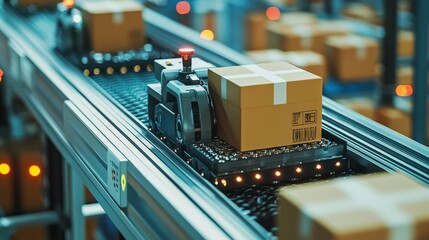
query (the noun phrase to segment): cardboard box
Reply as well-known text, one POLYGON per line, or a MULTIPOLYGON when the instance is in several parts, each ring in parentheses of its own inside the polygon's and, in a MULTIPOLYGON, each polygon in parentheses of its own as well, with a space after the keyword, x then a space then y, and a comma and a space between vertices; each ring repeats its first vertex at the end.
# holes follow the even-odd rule
POLYGON ((308 26, 286 27, 284 25, 277 23, 267 23, 268 39, 268 46, 271 48, 277 48, 284 51, 311 50, 323 54, 324 52, 324 42, 326 37, 325 33, 321 31, 317 28, 312 26, 308 26))
POLYGON ((398 36, 398 46, 397 53, 398 51, 398 56, 405 57, 410 57, 414 55, 414 34, 410 31, 399 31, 398 36))
POLYGON ((331 74, 341 81, 356 81, 372 79, 378 77, 378 71, 377 71, 380 53, 378 41, 372 39, 353 35, 348 35, 344 36, 338 36, 328 37, 326 42, 327 58, 329 63, 329 69, 331 74))
POLYGON ((283 60, 314 74, 318 76, 322 77, 323 80, 325 80, 327 76, 327 65, 324 56, 315 52, 311 51, 288 51, 290 52, 286 52, 285 51, 283 60))
POLYGON ((352 22, 345 20, 325 20, 318 22, 315 26, 319 31, 323 32, 326 36, 326 37, 331 36, 340 36, 352 33, 354 26, 353 22, 352 22))
POLYGON ((288 27, 292 27, 300 25, 312 25, 317 23, 318 21, 314 14, 306 12, 287 12, 289 13, 284 13, 280 19, 280 21, 284 26, 288 27))
POLYGON ((265 30, 267 20, 265 15, 262 13, 251 13, 247 16, 246 21, 246 35, 247 35, 245 44, 247 50, 258 50, 265 49, 267 46, 267 34, 265 30))
POLYGON ((400 67, 397 72, 397 80, 398 84, 407 84, 412 85, 413 83, 413 68, 409 66, 404 66, 406 67, 400 67))
POLYGON ((99 1, 95 2, 91 1, 82 1, 79 5, 80 9, 82 10, 83 20, 85 24, 85 30, 88 34, 88 36, 90 51, 105 53, 114 53, 116 52, 142 48, 144 43, 144 34, 142 14, 142 5, 137 2, 131 1, 99 1))
POLYGON ((411 137, 411 119, 409 114, 397 109, 390 107, 382 107, 377 110, 376 121, 384 125, 387 127, 404 135, 404 136, 411 137))
POLYGON ((26 7, 30 6, 45 7, 51 7, 61 2, 61 0, 9 0, 12 6, 26 7))
POLYGON ((269 62, 280 61, 284 60, 284 52, 280 50, 276 49, 268 49, 264 50, 260 50, 248 51, 247 50, 246 55, 250 58, 256 63, 264 63, 269 62))
POLYGON ((347 16, 348 17, 361 20, 372 24, 381 25, 382 23, 382 19, 380 15, 378 15, 376 11, 371 6, 361 3, 351 3, 353 4, 348 4, 348 5, 343 11, 343 15, 347 16))
POLYGON ((376 118, 376 114, 375 103, 370 99, 362 97, 355 97, 357 98, 353 98, 343 99, 337 100, 337 102, 347 107, 360 114, 373 120, 377 119, 376 118))
POLYGON ((210 93, 214 101, 216 111, 218 136, 229 143, 240 151, 247 151, 310 142, 321 141, 322 78, 285 62, 275 62, 262 64, 217 68, 209 69, 209 85, 210 93))
POLYGON ((406 177, 397 173, 393 174, 387 173, 379 173, 370 175, 338 179, 321 183, 311 183, 282 189, 279 194, 278 237, 284 240, 343 240, 372 239, 377 240, 400 239, 429 239, 429 231, 427 227, 429 223, 429 188, 406 177))

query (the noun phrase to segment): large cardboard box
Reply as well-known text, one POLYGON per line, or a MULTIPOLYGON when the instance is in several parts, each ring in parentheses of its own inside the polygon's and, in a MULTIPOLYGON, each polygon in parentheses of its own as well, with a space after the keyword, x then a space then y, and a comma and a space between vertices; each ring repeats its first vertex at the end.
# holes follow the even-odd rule
POLYGON ((390 107, 382 107, 377 110, 376 121, 388 127, 404 135, 404 136, 411 137, 411 119, 409 114, 402 111, 401 110, 390 107))
POLYGON ((292 64, 305 70, 321 77, 325 82, 327 75, 327 66, 326 61, 324 56, 318 53, 311 51, 290 51, 284 53, 284 58, 283 60, 292 64))
POLYGON ((142 5, 134 1, 81 1, 79 6, 83 14, 83 20, 85 24, 85 29, 88 34, 89 46, 91 51, 106 53, 114 53, 116 52, 142 48, 144 43, 144 34, 142 14, 142 5))
POLYGON ((402 57, 410 57, 414 55, 414 36, 413 32, 409 31, 399 31, 398 36, 398 55, 402 57))
POLYGON ((290 188, 286 187, 279 192, 278 236, 280 240, 372 240, 404 239, 417 240, 429 239, 429 188, 400 174, 380 173, 365 176, 353 177, 345 179, 338 179, 327 182, 306 184, 290 188))
POLYGON ((356 81, 372 79, 376 78, 379 72, 377 71, 380 53, 379 52, 379 44, 374 40, 369 38, 352 35, 347 35, 345 36, 335 36, 327 38, 326 45, 330 73, 341 81, 356 81))
POLYGON ((248 57, 252 59, 255 63, 264 63, 278 61, 283 61, 284 59, 284 52, 280 50, 276 49, 268 49, 264 50, 260 50, 248 51, 246 53, 248 57))
POLYGON ((217 68, 209 69, 209 85, 210 93, 214 101, 216 111, 218 136, 229 143, 240 151, 245 151, 311 142, 320 141, 321 135, 322 78, 285 62, 275 62, 262 64, 217 68))
POLYGON ((246 49, 249 50, 258 50, 265 49, 267 46, 267 34, 265 30, 266 22, 267 20, 264 14, 255 12, 256 13, 251 13, 247 16, 246 21, 246 36, 247 36, 245 40, 246 42, 246 49))

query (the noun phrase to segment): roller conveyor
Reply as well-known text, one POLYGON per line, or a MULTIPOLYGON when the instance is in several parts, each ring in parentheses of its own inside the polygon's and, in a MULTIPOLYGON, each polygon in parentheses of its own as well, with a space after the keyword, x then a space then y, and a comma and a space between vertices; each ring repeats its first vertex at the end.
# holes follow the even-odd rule
MULTIPOLYGON (((222 193, 204 179, 147 129, 148 127, 146 85, 157 81, 144 65, 142 73, 112 74, 103 74, 86 77, 77 68, 70 71, 61 68, 74 68, 53 50, 54 42, 54 24, 50 23, 55 16, 50 12, 36 13, 26 18, 9 9, 1 9, 0 30, 6 36, 21 45, 32 36, 18 36, 29 31, 40 40, 21 48, 27 57, 35 64, 35 56, 44 54, 52 57, 46 61, 57 60, 56 65, 40 69, 35 66, 33 83, 30 88, 19 93, 42 123, 42 126, 72 166, 83 178, 85 183, 126 238, 176 235, 191 237, 211 237, 209 236, 256 238, 272 238, 277 231, 273 219, 277 213, 276 204, 276 195, 278 188, 286 184, 257 186, 222 193), (129 188, 125 208, 110 194, 108 183, 103 178, 107 165, 106 151, 117 156, 121 155, 129 160, 127 174, 129 188), (63 124, 65 120, 62 111, 64 101, 68 101, 74 121, 78 121, 89 136, 86 145, 78 145, 75 139, 69 139, 68 131, 63 124), (10 34, 12 25, 6 25, 7 17, 17 19, 14 26, 21 30, 14 34, 10 34), (154 209, 163 209, 164 216, 156 216, 154 209), (163 231, 156 226, 160 223, 165 224, 167 230, 163 231), (28 53, 29 48, 38 48, 39 43, 44 43, 38 50, 28 53), (50 81, 50 77, 60 77, 60 83, 50 81), (36 99, 41 99, 42 107, 33 102, 36 99), (96 158, 100 164, 93 163, 92 158, 96 158), (183 204, 178 204, 179 199, 183 199, 183 204), (39 83, 46 87, 34 86, 39 83), (45 114, 40 113, 43 109, 47 110, 45 114), (200 215, 199 221, 193 218, 200 215)), ((324 99, 324 130, 346 142, 348 146, 348 156, 356 165, 353 171, 328 177, 341 177, 384 170, 405 172, 424 182, 429 182, 427 164, 429 162, 427 150, 415 143, 332 102, 328 99, 324 99)), ((185 39, 168 29, 163 29, 155 24, 162 17, 148 10, 154 22, 150 22, 148 16, 148 34, 161 50, 171 54, 177 46, 189 42, 201 49, 201 57, 220 66, 230 63, 241 64, 246 63, 247 59, 235 53, 212 57, 217 46, 192 40, 193 32, 188 28, 190 39, 185 39), (182 41, 163 42, 163 34, 168 34, 182 41)), ((0 62, 3 68, 5 63, 0 62)), ((313 181, 319 179, 307 179, 313 181)))

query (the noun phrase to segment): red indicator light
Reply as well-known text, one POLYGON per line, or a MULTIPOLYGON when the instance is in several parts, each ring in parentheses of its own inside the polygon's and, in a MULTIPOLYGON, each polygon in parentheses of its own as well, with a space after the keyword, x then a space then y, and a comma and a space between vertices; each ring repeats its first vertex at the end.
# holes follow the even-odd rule
POLYGON ((269 7, 268 9, 267 7, 266 13, 266 17, 270 20, 277 20, 281 17, 281 13, 279 9, 280 8, 274 7, 269 7))
POLYGON ((1 83, 2 79, 4 73, 2 69, 0 69, 0 81, 1 83))
POLYGON ((176 10, 178 14, 183 15, 188 14, 190 12, 191 8, 191 7, 188 1, 181 1, 176 4, 176 10))

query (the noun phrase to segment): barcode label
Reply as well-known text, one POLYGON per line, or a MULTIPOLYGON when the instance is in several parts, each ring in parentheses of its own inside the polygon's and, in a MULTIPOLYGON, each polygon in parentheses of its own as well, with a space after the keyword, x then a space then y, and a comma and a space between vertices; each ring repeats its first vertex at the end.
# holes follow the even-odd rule
POLYGON ((293 133, 292 139, 294 143, 297 142, 302 142, 306 141, 315 140, 316 138, 316 127, 307 127, 305 128, 293 129, 293 133))

